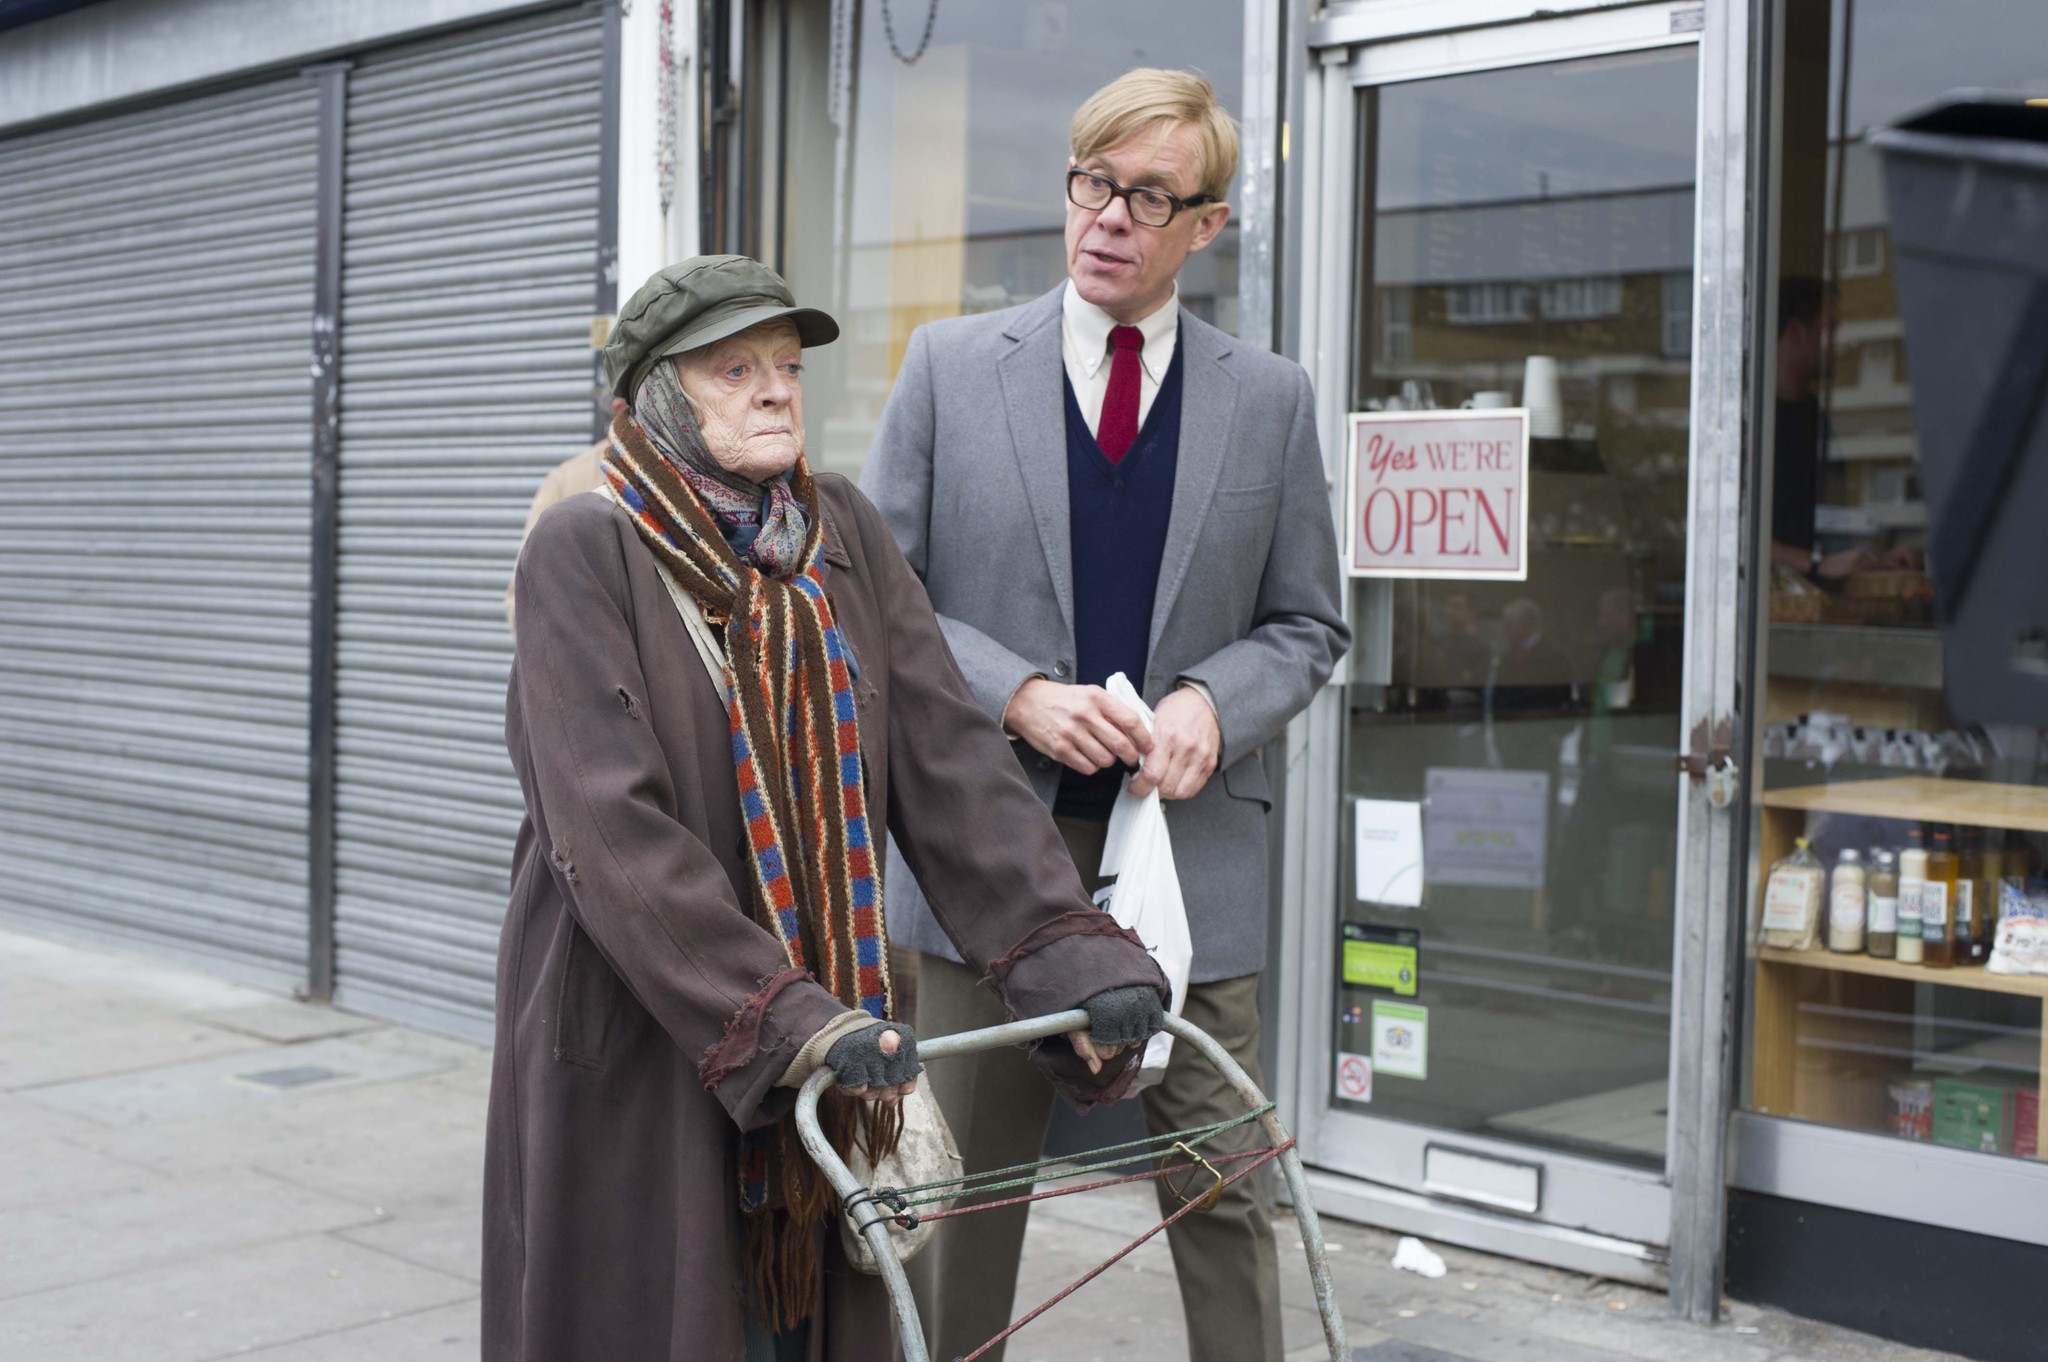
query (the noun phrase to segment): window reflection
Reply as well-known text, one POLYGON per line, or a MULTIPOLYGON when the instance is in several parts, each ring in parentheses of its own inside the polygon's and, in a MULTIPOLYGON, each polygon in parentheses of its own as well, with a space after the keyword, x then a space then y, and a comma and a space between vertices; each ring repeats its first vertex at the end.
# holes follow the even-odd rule
MULTIPOLYGON (((830 309, 843 325, 842 341, 807 356, 806 396, 813 466, 857 476, 911 332, 926 321, 1013 306, 1040 296, 1065 278, 1063 239, 1068 119, 1092 92, 1133 66, 1193 67, 1209 77, 1226 108, 1241 111, 1243 16, 1242 0, 1126 0, 1111 7, 1074 0, 939 0, 928 46, 912 61, 926 16, 926 0, 817 3, 814 22, 793 24, 779 234, 784 272, 799 297, 830 309)), ((1230 332, 1237 328, 1237 225, 1234 220, 1216 244, 1191 257, 1180 278, 1182 301, 1195 314, 1230 332)))
POLYGON ((1769 493, 1769 621, 1763 652, 1759 883, 1754 886, 1748 1103, 1759 1111, 1987 1152, 2034 1156, 2041 1075, 2041 1013, 2048 977, 1987 969, 2004 918, 2048 905, 2038 874, 2048 843, 2048 746, 2040 729, 1959 723, 1944 703, 1947 666, 1923 560, 1927 515, 1917 472, 1911 356, 1900 318, 1881 159, 1869 140, 1875 129, 1955 89, 1971 86, 2048 92, 2038 57, 2048 43, 2048 13, 2030 0, 1961 0, 1935 7, 1899 0, 1785 0, 1778 115, 1776 261, 1771 366, 1774 406, 1758 493, 1769 493), (1803 837, 1825 892, 1812 930, 1786 892, 1770 907, 1771 868, 1800 866, 1803 837))
MULTIPOLYGON (((1362 126, 1371 143, 1355 408, 1390 410, 1521 405, 1530 409, 1529 572, 1526 582, 1398 581, 1360 585, 1360 618, 1392 617, 1386 672, 1371 676, 1370 649, 1354 650, 1347 789, 1359 798, 1423 802, 1425 891, 1419 910, 1372 903, 1370 888, 1351 887, 1343 914, 1353 928, 1419 927, 1422 991, 1438 1063, 1427 1082, 1375 1075, 1371 1113, 1661 1166, 1664 1157, 1678 693, 1683 637, 1690 381, 1696 55, 1687 46, 1394 85, 1365 93, 1362 126), (1472 864, 1445 841, 1450 823, 1479 814, 1459 835, 1514 840, 1522 863, 1472 864)), ((1336 1049, 1369 1052, 1368 1005, 1347 988, 1336 1049)))

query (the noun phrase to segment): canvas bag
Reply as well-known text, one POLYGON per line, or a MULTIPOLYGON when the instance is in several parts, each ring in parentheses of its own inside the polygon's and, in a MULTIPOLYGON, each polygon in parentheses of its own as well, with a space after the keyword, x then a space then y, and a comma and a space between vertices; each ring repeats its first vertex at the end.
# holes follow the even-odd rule
MULTIPOLYGON (((1100 874, 1114 881, 1095 893, 1095 900, 1118 924, 1136 933, 1165 975, 1171 988, 1170 1013, 1179 1016, 1185 1001, 1192 963, 1192 943, 1162 800, 1156 790, 1140 799, 1130 792, 1128 777, 1110 815, 1100 874)), ((1154 1085, 1164 1077, 1174 1038, 1162 1032, 1152 1037, 1143 1054, 1133 1092, 1154 1085)), ((1104 685, 1110 695, 1139 715, 1149 732, 1154 728, 1154 715, 1122 672, 1112 675, 1104 685)))
MULTIPOLYGON (((847 1154, 846 1163, 864 1187, 908 1188, 935 1182, 958 1181, 965 1167, 953 1135, 926 1082, 902 1100, 903 1130, 895 1151, 873 1166, 857 1142, 847 1154)), ((726 660, 721 642, 699 606, 658 558, 653 563, 689 634, 699 658, 720 695, 730 698, 725 676, 726 660)), ((907 1228, 891 1219, 887 1228, 899 1261, 907 1262, 929 1242, 937 1223, 921 1221, 907 1228)), ((840 1220, 843 1247, 851 1264, 870 1275, 880 1271, 866 1238, 856 1231, 849 1216, 840 1220)), ((950 1208, 954 1197, 919 1208, 922 1213, 950 1208)), ((619 505, 614 489, 606 484, 592 491, 619 505)))
MULTIPOLYGON (((911 1188, 939 1182, 957 1182, 963 1176, 964 1164, 952 1133, 926 1081, 902 1099, 903 1129, 895 1152, 871 1166, 858 1142, 846 1154, 846 1164, 865 1188, 911 1188)), ((957 1198, 951 1196, 913 1208, 918 1222, 908 1228, 892 1219, 886 1227, 898 1260, 907 1263, 930 1241, 938 1223, 920 1218, 950 1208, 957 1198)), ((868 1239, 857 1231, 851 1215, 840 1218, 842 1244, 848 1260, 860 1271, 874 1275, 880 1271, 868 1239)), ((888 1208, 886 1203, 877 1203, 874 1210, 859 1208, 863 1221, 888 1208)))

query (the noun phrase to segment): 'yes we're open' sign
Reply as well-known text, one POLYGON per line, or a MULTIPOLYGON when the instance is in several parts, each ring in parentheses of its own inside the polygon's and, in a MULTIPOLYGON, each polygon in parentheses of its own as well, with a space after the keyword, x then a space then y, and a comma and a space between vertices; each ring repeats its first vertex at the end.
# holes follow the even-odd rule
POLYGON ((1519 581, 1527 578, 1528 416, 1523 408, 1475 410, 1352 413, 1349 418, 1347 567, 1352 576, 1519 581))

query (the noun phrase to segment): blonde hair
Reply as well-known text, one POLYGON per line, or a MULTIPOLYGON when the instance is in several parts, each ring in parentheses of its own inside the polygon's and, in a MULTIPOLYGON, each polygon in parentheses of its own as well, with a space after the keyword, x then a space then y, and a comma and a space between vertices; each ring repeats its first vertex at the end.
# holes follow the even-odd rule
POLYGON ((1186 123, 1197 131, 1201 151, 1200 193, 1222 200, 1238 168, 1240 145, 1237 124, 1220 104, 1208 79, 1194 72, 1137 67, 1094 93, 1075 113, 1070 126, 1071 155, 1081 164, 1162 123, 1186 123))

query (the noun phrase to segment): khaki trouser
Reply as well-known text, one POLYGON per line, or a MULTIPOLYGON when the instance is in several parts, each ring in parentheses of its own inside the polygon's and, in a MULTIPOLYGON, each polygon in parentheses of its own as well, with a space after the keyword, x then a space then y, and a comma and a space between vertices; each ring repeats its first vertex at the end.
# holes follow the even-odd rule
MULTIPOLYGON (((1167 1232, 1187 1324, 1190 1362, 1281 1362, 1282 1342, 1275 1242, 1262 1182, 1256 1174, 1232 1184, 1214 1210, 1187 1215, 1167 1232)), ((1021 1206, 945 1220, 909 1270, 934 1362, 950 1362, 982 1345, 1015 1318, 1015 1288, 1029 1207, 1021 1206)), ((1021 1049, 1009 1048, 934 1062, 925 1074, 957 1138, 969 1174, 1039 1159, 1055 1094, 1021 1049)), ((1163 1081, 1139 1095, 1149 1131, 1162 1134, 1243 1114, 1243 1102, 1209 1063, 1186 1045, 1177 1045, 1163 1081)), ((927 954, 919 960, 917 1031, 930 1038, 1007 1021, 1000 1000, 969 968, 927 954)), ((1191 985, 1182 1015, 1215 1037, 1263 1088, 1258 1061, 1257 976, 1191 985)), ((1106 827, 1102 822, 1060 818, 1060 830, 1087 886, 1094 888, 1106 827)), ((1204 1148, 1220 1153, 1238 1152, 1263 1143, 1260 1128, 1250 1124, 1224 1133, 1204 1148)), ((1179 1202, 1161 1185, 1159 1193, 1162 1217, 1178 1208, 1179 1202)), ((1061 1277, 1077 1276, 1093 1263, 1062 1265, 1061 1277)), ((1085 1289, 1072 1308, 1089 1309, 1085 1289)), ((988 1362, 1003 1362, 1000 1348, 987 1353, 988 1362)))

